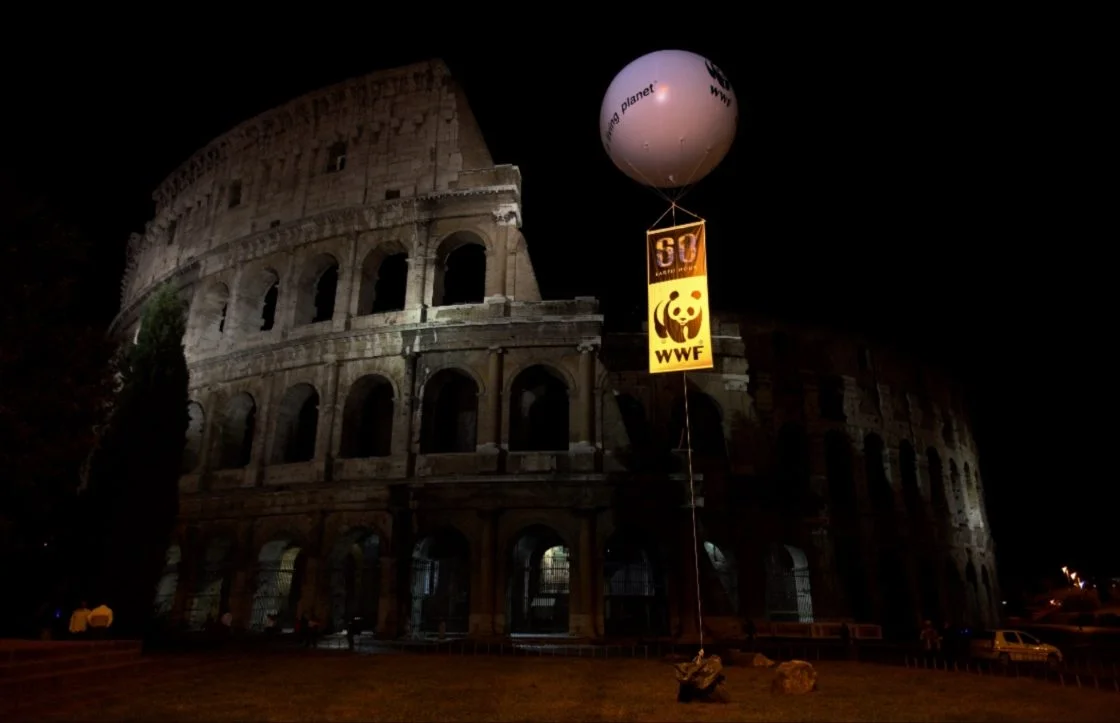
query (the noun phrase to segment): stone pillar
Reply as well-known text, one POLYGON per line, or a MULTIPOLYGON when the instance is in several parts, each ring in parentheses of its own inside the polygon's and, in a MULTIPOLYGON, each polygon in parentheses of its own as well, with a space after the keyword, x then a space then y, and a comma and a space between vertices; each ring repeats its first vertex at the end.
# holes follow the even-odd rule
POLYGON ((270 461, 268 457, 274 434, 272 415, 272 400, 275 395, 274 386, 274 374, 270 372, 264 375, 262 382, 263 391, 262 398, 258 403, 248 474, 257 485, 263 478, 263 471, 270 461))
POLYGON ((495 450, 502 446, 502 439, 503 359, 504 349, 493 345, 489 350, 487 378, 486 385, 486 407, 482 425, 479 431, 478 446, 495 450))
POLYGON ((319 408, 319 422, 317 432, 315 459, 319 461, 319 466, 323 479, 330 480, 335 447, 335 432, 336 420, 340 406, 338 399, 338 385, 341 363, 332 355, 326 355, 323 360, 327 365, 327 373, 319 408))
POLYGON ((381 575, 376 634, 377 638, 391 639, 399 636, 401 623, 398 613, 398 595, 397 586, 398 574, 396 558, 392 555, 383 555, 380 560, 380 569, 381 575))
POLYGON ((577 637, 596 637, 593 622, 596 618, 595 591, 595 579, 599 567, 596 553, 595 536, 596 514, 594 510, 577 510, 576 514, 580 520, 578 543, 575 559, 578 584, 575 587, 575 594, 571 600, 569 628, 570 634, 577 637))
POLYGON ((252 606, 256 583, 259 549, 256 543, 252 522, 242 523, 237 535, 241 544, 237 544, 236 562, 227 579, 230 586, 229 607, 234 619, 234 626, 246 630, 251 623, 252 606))
POLYGON ((430 257, 426 255, 409 255, 407 259, 407 274, 405 308, 410 310, 423 308, 430 304, 430 297, 426 285, 427 274, 430 257))
POLYGON ((595 357, 596 343, 587 341, 582 343, 577 347, 580 352, 578 388, 578 413, 575 440, 578 445, 593 447, 595 442, 594 425, 594 398, 596 361, 595 357))
POLYGON ((402 353, 403 368, 398 399, 394 400, 394 423, 391 444, 392 455, 402 457, 406 460, 406 468, 411 469, 411 456, 417 449, 415 445, 419 439, 419 417, 415 414, 417 403, 416 371, 418 363, 418 355, 409 349, 402 353))
POLYGON ((507 268, 510 251, 509 246, 510 229, 516 224, 516 215, 500 211, 494 213, 495 229, 492 246, 487 248, 487 262, 485 292, 486 298, 503 298, 507 296, 507 268))
POLYGON ((469 630, 472 637, 485 638, 491 637, 495 634, 494 617, 496 602, 499 598, 494 572, 496 537, 496 522, 497 510, 479 510, 480 528, 477 563, 478 567, 478 579, 477 593, 472 593, 469 630))

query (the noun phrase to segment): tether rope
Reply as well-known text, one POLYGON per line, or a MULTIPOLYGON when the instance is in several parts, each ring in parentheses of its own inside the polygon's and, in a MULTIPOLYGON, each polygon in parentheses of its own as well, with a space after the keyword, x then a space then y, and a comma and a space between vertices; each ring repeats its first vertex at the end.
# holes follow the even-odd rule
POLYGON ((699 648, 698 658, 704 658, 704 650, 703 645, 704 637, 700 572, 695 489, 694 484, 692 456, 690 413, 689 412, 687 373, 682 371, 682 380, 684 391, 685 422, 687 449, 689 488, 690 492, 690 505, 693 541, 694 561, 696 576, 697 609, 699 633, 699 648))

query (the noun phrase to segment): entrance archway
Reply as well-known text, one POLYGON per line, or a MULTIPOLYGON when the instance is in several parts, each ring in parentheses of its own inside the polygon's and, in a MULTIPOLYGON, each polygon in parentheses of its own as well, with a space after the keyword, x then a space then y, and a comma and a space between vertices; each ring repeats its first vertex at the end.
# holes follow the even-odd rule
POLYGON ((287 539, 269 541, 262 547, 258 560, 255 590, 249 627, 253 630, 264 630, 270 615, 275 617, 276 624, 281 630, 294 627, 302 584, 305 559, 300 548, 287 539))
POLYGON ((369 529, 359 528, 346 533, 340 537, 331 553, 329 574, 331 595, 331 622, 333 630, 340 631, 348 627, 355 617, 362 618, 364 630, 373 631, 377 625, 380 593, 381 572, 380 557, 380 538, 369 529))
POLYGON ((460 532, 452 528, 445 528, 425 538, 415 546, 412 560, 411 609, 410 619, 412 634, 418 636, 446 633, 455 635, 468 633, 470 602, 470 552, 468 543, 460 532))
POLYGON ((621 533, 616 533, 607 540, 604 550, 604 628, 607 636, 652 637, 668 634, 669 629, 668 601, 663 578, 647 548, 636 539, 621 533))
POLYGON ((534 526, 522 532, 512 548, 508 593, 510 632, 516 634, 556 635, 567 633, 569 629, 570 595, 570 551, 558 533, 548 527, 534 526))

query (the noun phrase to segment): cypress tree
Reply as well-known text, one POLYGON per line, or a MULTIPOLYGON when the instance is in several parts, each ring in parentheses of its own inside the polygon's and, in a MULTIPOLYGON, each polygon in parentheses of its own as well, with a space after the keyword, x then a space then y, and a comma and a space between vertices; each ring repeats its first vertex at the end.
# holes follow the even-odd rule
POLYGON ((119 372, 120 386, 110 421, 91 460, 89 483, 91 548, 98 556, 87 566, 92 576, 89 587, 100 596, 89 603, 107 602, 114 610, 114 631, 119 635, 142 635, 152 615, 154 595, 164 564, 178 512, 178 484, 188 424, 188 372, 184 354, 185 308, 175 290, 166 284, 153 293, 143 311, 139 336, 122 356, 119 372))

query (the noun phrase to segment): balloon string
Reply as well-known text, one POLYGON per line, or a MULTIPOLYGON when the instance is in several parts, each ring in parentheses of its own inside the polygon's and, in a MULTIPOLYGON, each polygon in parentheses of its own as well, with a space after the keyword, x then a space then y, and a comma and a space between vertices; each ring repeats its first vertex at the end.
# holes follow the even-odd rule
POLYGON ((629 167, 644 180, 648 188, 657 194, 667 202, 673 204, 674 200, 658 187, 643 173, 631 163, 628 159, 624 159, 629 167))
POLYGON ((646 231, 652 231, 658 228, 658 224, 664 219, 666 215, 672 214, 673 221, 673 225, 676 226, 676 211, 679 210, 698 221, 703 221, 704 218, 694 213, 674 202, 671 202, 670 205, 646 231))
POLYGON ((675 202, 679 201, 684 195, 694 187, 691 182, 696 173, 712 151, 709 147, 696 164, 690 173, 685 183, 679 188, 677 193, 673 200, 675 202))

